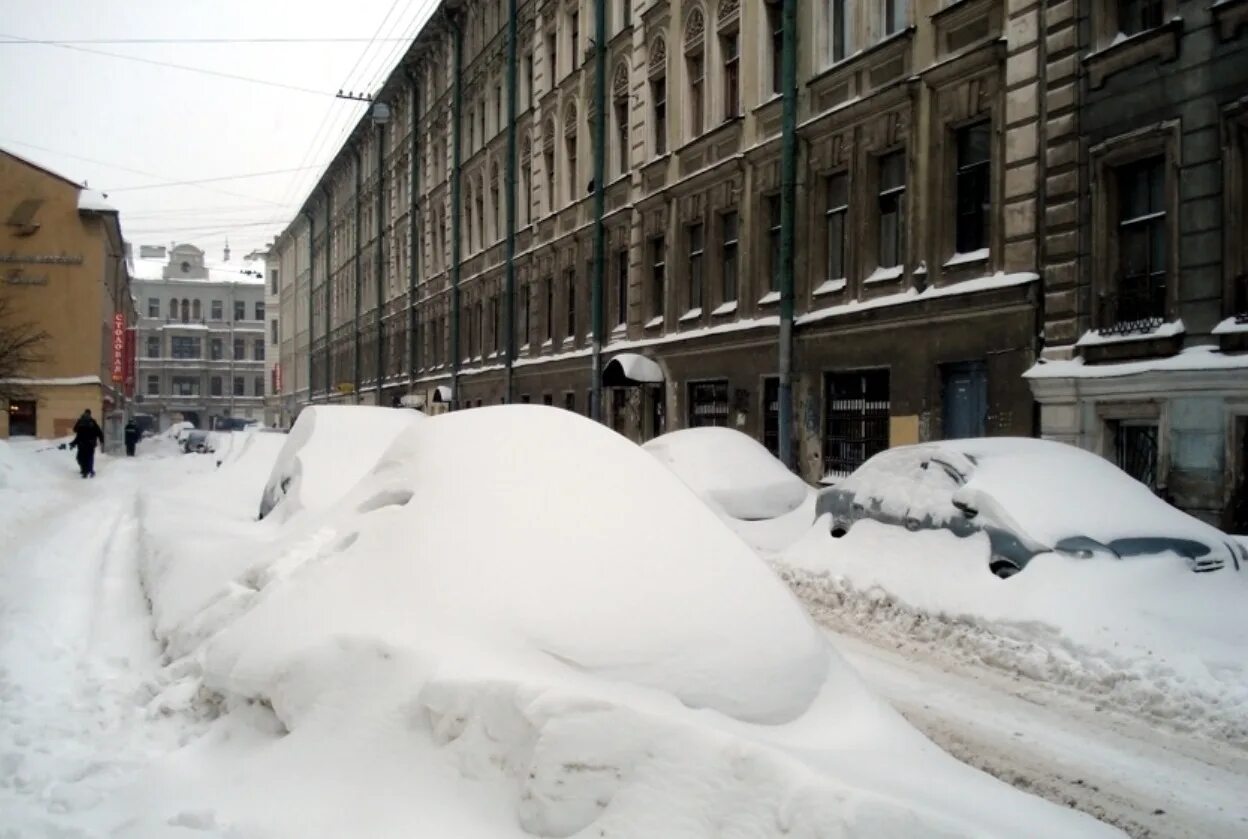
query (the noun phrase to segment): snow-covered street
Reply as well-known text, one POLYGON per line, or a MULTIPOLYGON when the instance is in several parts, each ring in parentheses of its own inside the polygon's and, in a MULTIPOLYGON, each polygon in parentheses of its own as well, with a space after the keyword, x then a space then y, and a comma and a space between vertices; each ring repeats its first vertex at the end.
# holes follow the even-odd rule
MULTIPOLYGON (((364 463, 333 443, 352 430, 331 410, 297 433, 225 435, 214 456, 177 456, 172 441, 150 441, 139 459, 102 459, 96 480, 79 480, 67 453, 19 443, 0 452, 0 837, 571 836, 823 836, 1102 835, 1231 837, 1248 832, 1248 757, 1236 719, 1235 670, 1203 683, 1193 662, 1172 657, 1156 670, 1192 687, 1181 713, 1143 689, 1152 672, 1132 676, 1128 688, 1076 675, 1107 666, 1086 648, 1070 642, 1062 666, 1036 664, 1045 635, 1037 630, 1023 655, 990 619, 960 628, 873 594, 851 599, 853 541, 840 543, 831 566, 818 557, 802 489, 772 481, 766 495, 794 513, 732 526, 764 556, 754 555, 659 464, 610 432, 560 411, 492 409, 418 422, 378 408, 364 463), (662 508, 696 524, 638 560, 623 541, 632 521, 656 521, 662 508), (500 464, 497 451, 476 445, 500 418, 524 430, 534 449, 500 464), (540 506, 502 504, 520 482, 534 481, 532 462, 566 449, 544 477, 540 506), (497 487, 436 478, 450 462, 493 466, 497 487), (617 484, 650 488, 622 500, 594 485, 595 462, 619 464, 617 484), (455 525, 456 510, 492 509, 491 526, 471 533, 455 525), (623 518, 592 517, 611 498, 623 518), (566 528, 574 513, 593 519, 591 529, 566 528)), ((749 509, 750 493, 723 490, 707 503, 749 509)), ((680 459, 666 450, 655 455, 676 470, 680 459)))

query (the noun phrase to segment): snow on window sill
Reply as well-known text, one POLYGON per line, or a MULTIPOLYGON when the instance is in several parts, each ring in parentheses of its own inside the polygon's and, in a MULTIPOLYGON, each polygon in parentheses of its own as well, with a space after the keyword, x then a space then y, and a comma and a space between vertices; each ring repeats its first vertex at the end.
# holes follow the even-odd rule
POLYGON ((1086 331, 1074 345, 1080 347, 1125 343, 1150 340, 1175 336, 1185 333, 1184 322, 1180 319, 1175 321, 1162 324, 1151 330, 1124 334, 1102 335, 1094 330, 1086 331))
POLYGON ((540 349, 544 350, 549 349, 553 347, 553 338, 548 338, 540 344, 540 349))
POLYGON ((734 300, 723 303, 712 311, 711 316, 718 316, 730 314, 736 312, 738 307, 738 301, 734 300))
POLYGON ((990 255, 989 248, 982 248, 977 250, 964 253, 956 253, 942 265, 945 269, 973 263, 978 263, 987 261, 990 255))
POLYGON ((1215 326, 1212 331, 1213 335, 1234 334, 1248 333, 1248 322, 1241 322, 1237 317, 1233 316, 1225 319, 1215 326))
POLYGON ((880 266, 863 280, 864 283, 874 283, 890 281, 900 278, 904 272, 904 265, 897 265, 888 267, 880 266))
POLYGON ((703 313, 702 307, 691 309, 680 316, 679 321, 684 322, 695 320, 701 317, 703 313))
POLYGON ((847 280, 843 278, 831 279, 825 281, 815 288, 812 293, 816 296, 837 292, 843 290, 847 287, 847 280))
POLYGON ((626 332, 627 327, 626 323, 621 322, 615 325, 612 330, 612 335, 617 335, 626 332))
POLYGON ((647 322, 644 326, 644 328, 649 329, 656 328, 662 326, 664 322, 664 315, 658 315, 647 322))
POLYGON ((526 343, 522 345, 518 348, 518 352, 526 352, 530 350, 530 344, 526 342, 526 343))
POLYGON ((779 302, 780 298, 780 291, 770 291, 757 301, 761 305, 766 305, 779 302))

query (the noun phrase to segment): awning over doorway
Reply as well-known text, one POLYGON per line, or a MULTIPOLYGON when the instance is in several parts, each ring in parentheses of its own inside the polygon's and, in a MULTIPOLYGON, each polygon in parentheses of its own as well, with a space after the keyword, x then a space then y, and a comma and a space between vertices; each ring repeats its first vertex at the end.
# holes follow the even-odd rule
POLYGON ((425 396, 422 394, 406 394, 399 399, 399 406, 407 408, 423 408, 425 404, 425 396))
POLYGON ((449 403, 452 398, 452 391, 450 386, 445 385, 441 385, 434 388, 433 403, 449 403))
POLYGON ((621 353, 612 357, 606 364, 603 371, 603 387, 622 387, 646 384, 662 384, 664 380, 662 370, 655 361, 642 355, 634 353, 621 353))

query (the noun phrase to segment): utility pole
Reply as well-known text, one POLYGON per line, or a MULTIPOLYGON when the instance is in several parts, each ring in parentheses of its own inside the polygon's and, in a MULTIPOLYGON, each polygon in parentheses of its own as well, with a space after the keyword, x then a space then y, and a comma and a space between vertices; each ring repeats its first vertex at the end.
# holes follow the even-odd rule
POLYGON ((456 17, 452 23, 454 64, 452 118, 452 232, 451 299, 452 303, 450 349, 452 362, 451 399, 452 409, 459 401, 458 381, 461 362, 460 341, 460 295, 461 261, 460 218, 462 210, 461 187, 462 79, 462 47, 463 35, 460 18, 456 17))
MULTIPOLYGON (((325 212, 326 216, 323 247, 324 257, 324 274, 323 283, 325 304, 323 317, 324 321, 324 369, 325 397, 327 402, 333 379, 333 369, 331 343, 332 281, 331 262, 333 227, 332 215, 333 211, 333 195, 331 185, 327 184, 325 190, 325 212)), ((314 335, 309 333, 309 348, 314 335)))
POLYGON ((353 145, 355 168, 354 220, 355 236, 354 273, 354 305, 353 400, 358 404, 361 379, 361 335, 360 324, 362 299, 360 286, 362 278, 361 263, 362 254, 361 237, 362 220, 361 216, 362 196, 362 156, 358 145, 353 145))
POLYGON ((795 467, 793 436, 793 400, 792 377, 793 357, 795 208, 797 159, 796 136, 796 0, 783 0, 782 15, 782 145, 781 180, 780 300, 778 416, 779 458, 792 471, 795 467))
POLYGON ((376 405, 382 406, 383 385, 385 370, 385 350, 383 311, 385 296, 385 287, 383 274, 385 266, 384 253, 384 235, 385 185, 384 176, 385 130, 389 117, 389 106, 383 102, 376 102, 372 107, 371 117, 376 129, 376 185, 375 259, 376 309, 375 325, 376 337, 376 405))
MULTIPOLYGON (((515 270, 514 259, 516 243, 516 168, 517 158, 516 135, 517 97, 516 63, 517 59, 517 0, 508 0, 507 57, 507 120, 505 195, 506 223, 505 264, 505 304, 506 308, 505 363, 505 391, 504 402, 510 404, 514 398, 514 384, 515 326, 514 322, 515 302, 515 270)), ((494 328, 499 328, 496 321, 494 328)))
POLYGON ((593 140, 594 144, 594 273, 591 289, 592 335, 592 376, 590 413, 593 420, 601 422, 603 418, 602 403, 602 368, 601 357, 603 338, 603 285, 605 269, 605 232, 604 225, 605 203, 605 151, 606 129, 605 99, 606 53, 606 0, 595 0, 595 68, 593 140))
POLYGON ((409 199, 409 239, 410 243, 408 266, 408 349, 409 387, 415 382, 418 366, 418 324, 416 302, 420 245, 418 238, 417 214, 418 208, 420 156, 418 123, 419 119, 419 87, 417 74, 408 66, 405 71, 410 86, 409 149, 410 182, 409 199))
MULTIPOLYGON (((314 391, 313 373, 314 369, 314 355, 311 348, 314 336, 315 315, 314 317, 315 301, 314 268, 315 266, 314 249, 315 220, 313 211, 309 209, 302 212, 308 223, 308 286, 308 363, 307 367, 308 385, 308 403, 312 404, 314 391)), ((328 390, 328 376, 325 383, 328 390)))

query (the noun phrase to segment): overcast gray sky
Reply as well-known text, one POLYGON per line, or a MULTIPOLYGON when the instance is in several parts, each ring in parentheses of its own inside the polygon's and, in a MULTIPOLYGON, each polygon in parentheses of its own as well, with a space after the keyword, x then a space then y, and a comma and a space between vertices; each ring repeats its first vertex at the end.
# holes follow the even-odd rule
POLYGON ((435 0, 75 0, 0 0, 0 146, 104 192, 120 210, 124 235, 134 245, 191 241, 219 260, 227 235, 235 258, 267 242, 286 225, 364 107, 332 97, 339 88, 370 92, 381 82, 435 4, 435 0), (313 43, 94 43, 104 39, 295 39, 361 39, 313 43), (315 91, 305 92, 84 52, 91 50, 211 70, 315 91), (298 171, 194 185, 157 186, 171 182, 222 178, 301 167, 298 171), (94 42, 56 45, 10 43, 14 39, 94 42))

